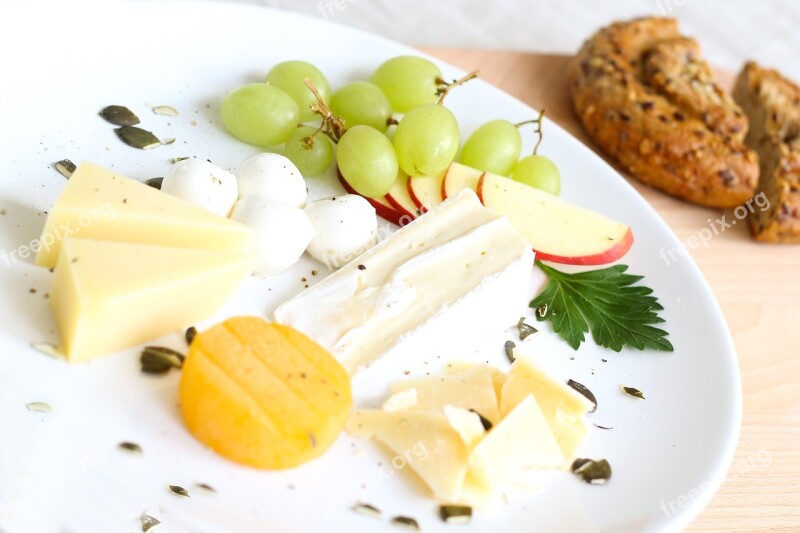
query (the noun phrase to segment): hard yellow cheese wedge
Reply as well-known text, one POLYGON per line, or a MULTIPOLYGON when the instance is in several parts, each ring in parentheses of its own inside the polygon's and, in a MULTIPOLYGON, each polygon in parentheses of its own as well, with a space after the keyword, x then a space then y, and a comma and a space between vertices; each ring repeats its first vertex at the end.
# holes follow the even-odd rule
POLYGON ((441 376, 429 376, 398 381, 391 384, 391 393, 395 394, 413 387, 417 392, 417 400, 413 409, 441 412, 446 405, 474 410, 494 424, 500 421, 497 397, 495 393, 492 377, 493 368, 487 365, 479 365, 460 373, 441 376))
POLYGON ((460 495, 467 468, 467 450, 461 438, 442 413, 406 409, 400 411, 364 410, 356 411, 352 414, 347 426, 348 433, 364 438, 373 437, 387 446, 426 483, 436 497, 444 501, 456 501, 460 495))
POLYGON ((62 338, 62 350, 69 361, 82 361, 101 355, 118 351, 180 329, 206 318, 216 312, 254 268, 255 258, 249 254, 201 250, 68 238, 62 244, 50 299, 62 338))
POLYGON ((469 455, 469 472, 478 481, 492 490, 500 489, 512 480, 514 474, 523 468, 534 468, 547 469, 560 467, 564 461, 564 457, 534 397, 530 394, 517 404, 512 411, 478 443, 469 455))
POLYGON ((444 369, 444 374, 449 375, 461 373, 478 368, 482 368, 481 372, 485 372, 489 374, 492 380, 498 405, 499 406, 501 391, 506 379, 507 375, 495 367, 487 364, 477 364, 473 362, 465 361, 456 361, 447 364, 444 369))
POLYGON ((551 379, 524 358, 518 358, 508 375, 489 365, 450 364, 445 375, 402 380, 391 384, 392 395, 384 404, 384 410, 355 411, 347 428, 351 434, 364 438, 374 437, 388 446, 399 455, 415 443, 424 443, 429 459, 412 467, 439 500, 481 506, 497 503, 504 491, 524 479, 519 474, 530 474, 535 470, 561 468, 570 461, 587 429, 583 416, 590 406, 589 402, 565 385, 551 379), (477 413, 493 422, 488 432, 477 413))
POLYGON ((82 162, 71 176, 65 188, 49 212, 40 241, 35 264, 50 268, 55 266, 63 240, 70 236, 93 239, 236 252, 247 252, 252 245, 253 233, 250 228, 229 219, 221 217, 161 191, 88 162, 82 162))
POLYGON ((532 363, 528 358, 519 356, 513 364, 501 392, 500 411, 503 416, 510 412, 532 393, 564 455, 565 464, 572 461, 579 445, 588 432, 588 426, 584 415, 593 407, 587 399, 566 385, 551 378, 532 363))

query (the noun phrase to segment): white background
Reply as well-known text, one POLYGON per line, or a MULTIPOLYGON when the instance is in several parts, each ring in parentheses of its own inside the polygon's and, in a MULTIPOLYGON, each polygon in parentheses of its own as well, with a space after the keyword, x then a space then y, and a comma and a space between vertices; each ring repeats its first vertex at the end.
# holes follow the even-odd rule
POLYGON ((409 45, 500 49, 571 53, 596 29, 613 21, 647 15, 675 16, 679 19, 684 33, 698 38, 709 62, 736 73, 745 60, 751 59, 780 70, 796 80, 800 80, 800 3, 795 0, 590 0, 335 0, 223 0, 233 2, 275 7, 298 12, 370 31, 409 45))

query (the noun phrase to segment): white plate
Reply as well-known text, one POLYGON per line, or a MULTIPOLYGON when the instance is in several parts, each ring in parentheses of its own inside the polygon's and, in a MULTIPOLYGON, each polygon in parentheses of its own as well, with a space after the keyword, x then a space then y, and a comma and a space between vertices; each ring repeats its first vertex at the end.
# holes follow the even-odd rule
MULTIPOLYGON (((408 469, 393 469, 390 456, 372 444, 343 436, 324 457, 295 470, 274 473, 242 468, 206 450, 184 430, 176 404, 177 373, 158 379, 139 374, 137 349, 74 367, 32 351, 30 342, 57 339, 46 299, 52 274, 25 261, 8 264, 6 255, 0 258, 3 301, 0 310, 0 531, 138 531, 138 514, 144 509, 163 521, 162 531, 371 531, 389 529, 388 524, 350 511, 359 499, 381 507, 386 517, 401 514, 417 517, 424 531, 451 530, 436 517, 436 505, 408 469), (123 440, 138 442, 145 452, 133 458, 115 448, 123 440), (184 500, 166 492, 167 483, 186 486, 194 495, 184 500), (54 408, 49 415, 26 411, 26 403, 46 401, 54 408), (206 482, 218 490, 212 497, 192 490, 195 482, 206 482)), ((3 64, 0 206, 0 249, 10 251, 38 236, 44 215, 65 183, 51 164, 63 158, 91 160, 140 179, 163 175, 172 157, 196 155, 231 169, 256 150, 229 137, 219 125, 216 108, 222 94, 240 84, 260 79, 279 60, 303 58, 321 67, 334 86, 365 77, 385 58, 413 52, 399 44, 319 20, 266 9, 209 3, 106 3, 82 11, 60 4, 3 6, 0 17, 8 26, 0 34, 3 64), (123 145, 96 112, 107 104, 129 105, 158 136, 178 138, 176 144, 144 152, 123 145), (175 105, 180 117, 155 116, 146 105, 175 105)), ((594 390, 600 406, 590 419, 613 430, 592 429, 581 455, 609 459, 615 474, 606 486, 587 486, 568 473, 553 475, 539 494, 513 493, 504 507, 475 514, 470 531, 650 531, 683 527, 703 508, 719 485, 732 457, 740 425, 741 391, 735 351, 720 310, 696 265, 685 254, 668 266, 658 252, 681 247, 664 222, 618 174, 567 133, 548 122, 542 151, 558 163, 564 180, 563 197, 630 224, 637 241, 623 261, 644 276, 662 302, 674 353, 605 352, 588 342, 576 353, 546 329, 523 346, 559 377, 576 379, 594 390), (633 400, 619 392, 622 383, 644 390, 646 401, 633 400)), ((429 351, 386 360, 354 379, 357 400, 361 405, 386 391, 386 383, 406 369, 418 374, 433 370, 445 360, 471 358, 507 367, 501 348, 506 332, 486 332, 496 341, 489 353, 454 352, 448 339, 435 339, 429 351)), ((534 116, 528 107, 479 80, 453 93, 448 100, 465 133, 491 118, 526 119, 534 116)), ((266 315, 283 299, 302 290, 301 278, 317 267, 308 259, 288 274, 272 281, 250 280, 226 308, 203 326, 233 314, 266 315)), ((331 176, 312 180, 312 195, 340 190, 331 176)), ((177 333, 158 341, 185 350, 177 333)), ((447 78, 461 73, 441 63, 447 78)), ((533 275, 531 298, 543 278, 533 275)))

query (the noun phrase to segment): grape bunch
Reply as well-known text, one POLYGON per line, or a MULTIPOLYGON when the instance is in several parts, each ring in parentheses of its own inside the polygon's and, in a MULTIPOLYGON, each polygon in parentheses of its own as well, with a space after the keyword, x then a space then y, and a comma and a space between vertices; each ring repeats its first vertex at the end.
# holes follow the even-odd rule
MULTIPOLYGON (((443 103, 449 91, 477 76, 475 72, 449 83, 445 81, 439 68, 429 60, 413 56, 401 56, 390 59, 379 66, 368 81, 353 81, 332 92, 329 82, 321 71, 309 63, 297 60, 279 63, 268 72, 263 83, 249 83, 232 91, 223 98, 220 108, 221 120, 230 133, 244 142, 271 149, 284 145, 282 151, 305 176, 320 175, 334 160, 334 144, 339 171, 350 186, 361 195, 374 198, 386 195, 394 184, 400 171, 410 176, 434 176, 443 173, 456 158, 460 147, 460 130, 456 117, 443 103)), ((493 120, 479 127, 467 140, 462 149, 461 162, 477 169, 503 175, 554 194, 560 193, 560 176, 554 162, 536 153, 520 159, 522 144, 519 128, 524 124, 535 123, 541 141, 542 115, 537 119, 515 124, 505 120, 493 120)))

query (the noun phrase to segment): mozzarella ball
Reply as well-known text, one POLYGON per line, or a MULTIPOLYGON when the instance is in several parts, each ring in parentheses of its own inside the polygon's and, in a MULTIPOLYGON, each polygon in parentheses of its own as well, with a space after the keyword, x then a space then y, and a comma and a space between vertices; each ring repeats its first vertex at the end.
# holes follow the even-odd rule
POLYGON ((357 195, 348 194, 315 201, 306 206, 305 210, 316 232, 308 247, 309 254, 332 269, 338 268, 365 252, 377 243, 377 219, 375 209, 366 199, 357 195))
POLYGON ((259 259, 255 274, 267 276, 278 274, 297 263, 312 239, 314 232, 311 222, 303 210, 298 207, 267 199, 248 196, 238 200, 235 204, 230 218, 253 228, 257 234, 255 246, 259 259))
POLYGON ((221 216, 227 216, 238 197, 237 181, 234 175, 218 167, 207 161, 194 158, 189 158, 177 162, 172 165, 163 179, 161 187, 162 191, 187 201, 221 216))
POLYGON ((244 161, 236 174, 239 188, 239 197, 252 196, 271 199, 299 207, 305 206, 307 195, 306 183, 302 175, 295 165, 283 155, 271 153, 261 153, 253 156, 244 161))

